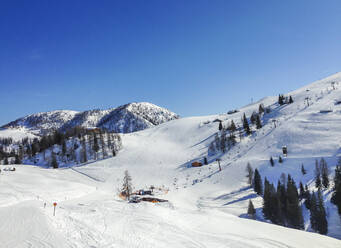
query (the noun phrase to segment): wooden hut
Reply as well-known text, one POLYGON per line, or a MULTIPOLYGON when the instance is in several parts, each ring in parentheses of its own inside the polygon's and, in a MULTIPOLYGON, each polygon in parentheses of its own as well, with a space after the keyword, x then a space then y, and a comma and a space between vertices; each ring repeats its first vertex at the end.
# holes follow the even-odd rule
POLYGON ((193 162, 192 162, 191 166, 192 164, 192 167, 201 167, 202 165, 202 163, 197 161, 193 162))

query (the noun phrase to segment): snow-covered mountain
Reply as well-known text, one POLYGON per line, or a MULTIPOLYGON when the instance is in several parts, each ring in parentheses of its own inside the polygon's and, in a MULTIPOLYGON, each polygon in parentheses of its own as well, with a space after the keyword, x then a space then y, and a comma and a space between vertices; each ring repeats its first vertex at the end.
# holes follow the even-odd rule
MULTIPOLYGON (((305 232, 271 224, 264 217, 262 211, 263 199, 250 188, 246 179, 246 166, 249 162, 253 169, 258 169, 263 181, 265 177, 272 183, 276 184, 282 174, 290 174, 297 184, 301 181, 311 191, 316 191, 314 178, 315 160, 324 158, 328 165, 330 182, 333 177, 337 161, 341 154, 341 72, 284 95, 293 97, 293 103, 280 105, 277 96, 268 97, 239 109, 236 113, 183 118, 153 126, 140 132, 122 134, 123 149, 115 157, 60 170, 48 170, 26 165, 18 165, 16 172, 3 172, 0 181, 0 237, 5 247, 170 247, 252 247, 298 247, 341 247, 341 221, 336 208, 330 201, 333 184, 322 191, 328 222, 327 236, 314 233, 311 227, 309 210, 302 204, 305 232), (237 127, 242 127, 241 119, 244 112, 249 120, 253 112, 258 112, 260 104, 264 105, 265 113, 261 115, 262 127, 257 129, 256 125, 250 123, 252 134, 247 136, 237 134, 235 145, 227 148, 225 152, 219 150, 209 153, 209 148, 223 132, 219 130, 219 119, 224 127, 230 126, 232 119, 237 127), (152 185, 160 189, 157 196, 169 200, 168 204, 154 204, 150 203, 128 204, 117 196, 122 184, 123 172, 129 170, 135 190, 148 188, 152 185), (257 221, 246 218, 249 199, 255 204, 257 221), (203 162, 206 156, 208 164, 201 167, 191 167, 193 161, 203 162), (53 202, 57 202, 57 214, 53 216, 53 202), (286 157, 282 153, 283 146, 287 147, 288 153, 286 157), (274 158, 274 166, 270 166, 269 157, 274 158), (302 163, 306 170, 306 175, 301 172, 302 163), (220 158, 221 172, 216 160, 220 158), (283 162, 279 164, 279 156, 283 157, 283 162)), ((96 124, 111 127, 104 117, 96 124)), ((131 116, 124 110, 115 110, 123 116, 131 116)), ((113 110, 104 115, 109 117, 113 110)), ((133 110, 139 113, 145 110, 133 110)))
POLYGON ((167 121, 173 120, 179 118, 178 115, 166 109, 147 102, 143 102, 139 103, 131 103, 116 108, 105 110, 92 110, 81 112, 66 110, 60 110, 48 112, 44 112, 30 115, 20 118, 5 125, 1 128, 8 129, 18 129, 25 130, 32 134, 40 135, 49 133, 54 130, 66 130, 73 127, 78 126, 90 128, 97 127, 104 128, 110 131, 120 132, 124 133, 137 131, 157 125, 167 121))

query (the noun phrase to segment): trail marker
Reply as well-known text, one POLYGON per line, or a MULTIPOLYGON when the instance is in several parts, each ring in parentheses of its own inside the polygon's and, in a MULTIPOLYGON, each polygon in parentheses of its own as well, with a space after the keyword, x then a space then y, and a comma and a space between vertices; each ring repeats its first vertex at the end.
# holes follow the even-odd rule
POLYGON ((57 204, 56 202, 53 203, 54 209, 53 216, 55 216, 55 211, 57 204))

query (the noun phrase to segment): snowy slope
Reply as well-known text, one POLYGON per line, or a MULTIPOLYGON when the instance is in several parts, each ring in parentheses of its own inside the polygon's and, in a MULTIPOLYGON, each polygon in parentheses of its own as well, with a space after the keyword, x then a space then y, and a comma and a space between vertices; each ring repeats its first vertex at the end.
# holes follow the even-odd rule
MULTIPOLYGON (((262 200, 247 188, 245 176, 245 167, 248 161, 255 168, 259 168, 262 175, 267 177, 270 181, 276 183, 282 173, 291 174, 297 184, 301 181, 313 191, 314 187, 313 179, 315 159, 325 158, 329 166, 331 180, 334 171, 337 158, 340 154, 341 141, 341 105, 335 105, 336 100, 341 99, 341 90, 340 86, 341 74, 337 74, 331 77, 314 83, 296 91, 289 93, 294 99, 294 104, 279 106, 277 102, 277 97, 268 97, 254 104, 248 105, 235 114, 185 118, 160 125, 151 129, 123 136, 124 150, 115 158, 102 161, 92 165, 81 167, 80 170, 101 180, 107 182, 107 188, 118 187, 124 170, 128 169, 131 173, 137 188, 149 185, 163 185, 171 189, 169 196, 175 204, 180 200, 180 204, 192 207, 207 208, 215 208, 238 216, 245 215, 248 200, 254 198, 257 207, 261 207, 262 200), (215 157, 209 157, 209 166, 198 168, 188 168, 191 161, 202 160, 207 154, 207 149, 218 129, 218 123, 213 121, 220 118, 226 126, 232 118, 237 125, 241 125, 240 120, 244 112, 249 117, 253 111, 257 111, 260 103, 271 108, 271 113, 265 115, 263 119, 264 128, 254 132, 251 137, 245 138, 227 153, 221 155, 223 172, 218 173, 215 157), (278 164, 277 159, 281 154, 283 145, 288 146, 289 154, 282 164, 278 164), (302 176, 300 170, 302 162, 308 171, 307 175, 302 176), (274 157, 276 164, 272 169, 269 164, 270 155, 274 157), (319 112, 332 109, 328 114, 319 112), (305 103, 308 96, 309 100, 309 106, 305 103), (276 129, 273 121, 276 120, 276 129)), ((328 200, 330 196, 331 187, 325 194, 329 225, 329 235, 341 239, 341 224, 334 207, 328 200)), ((306 229, 310 230, 308 213, 305 211, 306 229)))
MULTIPOLYGON (((324 157, 329 165, 331 178, 337 158, 341 153, 341 105, 335 105, 336 101, 341 99, 341 72, 291 93, 295 103, 281 106, 277 105, 277 97, 268 97, 240 109, 238 113, 227 115, 218 115, 184 118, 168 122, 137 132, 122 135, 123 149, 116 157, 67 169, 49 170, 19 164, 16 172, 3 172, 0 176, 0 214, 2 218, 0 225, 0 238, 8 241, 4 247, 29 247, 36 240, 43 241, 33 247, 237 247, 341 247, 341 223, 335 207, 330 202, 330 189, 324 191, 329 227, 329 237, 310 232, 300 231, 245 218, 248 200, 252 199, 257 210, 257 219, 262 220, 261 208, 262 200, 247 186, 245 169, 247 162, 260 170, 261 175, 276 183, 282 173, 291 174, 297 183, 301 181, 308 184, 310 189, 314 189, 314 159, 324 157), (233 119, 238 126, 244 111, 248 117, 256 110, 261 102, 272 110, 262 118, 263 128, 258 130, 253 127, 254 132, 251 136, 238 141, 237 145, 224 154, 218 153, 214 156, 208 156, 208 148, 218 130, 218 122, 213 121, 220 118, 225 126, 233 119), (129 170, 135 189, 145 188, 151 185, 162 189, 157 196, 171 202, 154 205, 150 203, 128 204, 117 196, 122 180, 124 170, 129 170), (28 233, 15 228, 15 224, 22 223, 36 223, 32 232, 28 233), (288 147, 288 156, 281 165, 276 161, 284 144, 288 147), (192 161, 202 160, 207 155, 209 165, 198 168, 189 167, 192 161), (57 215, 53 217, 52 204, 54 200, 58 202, 57 215), (221 157, 222 171, 218 172, 218 166, 214 160, 221 157), (302 162, 307 170, 307 174, 303 176, 300 171, 302 162), (276 163, 274 168, 269 165, 270 156, 274 157, 276 163), (24 215, 24 211, 31 211, 32 215, 24 215), (49 235, 40 228, 51 231, 49 235), (43 207, 43 202, 47 202, 47 208, 43 207), (14 232, 21 238, 15 238, 14 232), (29 236, 38 237, 33 240, 29 236)), ((305 229, 311 232, 308 214, 305 210, 305 229)))
POLYGON ((9 138, 9 137, 13 139, 13 141, 20 141, 25 138, 33 139, 38 137, 30 132, 24 128, 13 128, 15 129, 10 128, 6 129, 1 129, 0 127, 0 138, 9 138))
POLYGON ((109 131, 122 132, 132 132, 145 129, 162 123, 168 121, 178 118, 178 115, 164 108, 162 108, 150 103, 143 102, 139 103, 132 103, 121 106, 120 107, 106 110, 92 110, 81 112, 66 110, 60 110, 29 115, 18 119, 3 126, 6 129, 25 129, 32 134, 39 135, 50 133, 54 130, 60 130, 64 131, 70 128, 78 126, 89 128, 98 127, 108 129, 109 131))
POLYGON ((89 247, 230 247, 234 248, 241 247, 261 248, 272 247, 338 247, 341 241, 312 233, 289 229, 256 221, 239 218, 231 214, 213 208, 203 209, 188 208, 185 204, 164 204, 154 205, 150 203, 128 204, 113 195, 113 191, 101 189, 102 183, 89 178, 71 169, 57 171, 22 165, 17 167, 17 172, 5 172, 1 175, 0 214, 0 233, 1 247, 89 247), (56 215, 53 216, 53 202, 57 202, 56 215))

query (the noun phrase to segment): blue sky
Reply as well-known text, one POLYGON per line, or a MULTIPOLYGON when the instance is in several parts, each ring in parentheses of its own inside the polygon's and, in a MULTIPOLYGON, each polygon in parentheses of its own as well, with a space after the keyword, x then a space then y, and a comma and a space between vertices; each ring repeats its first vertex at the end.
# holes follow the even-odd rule
POLYGON ((82 110, 113 107, 133 101, 148 101, 167 108, 184 116, 222 113, 268 95, 275 95, 292 90, 341 70, 341 0, 316 1, 312 0, 278 1, 245 0, 241 1, 161 0, 83 1, 26 1, 6 0, 0 2, 0 125, 27 114, 58 109, 82 110))

